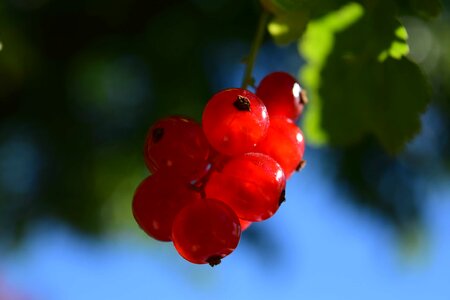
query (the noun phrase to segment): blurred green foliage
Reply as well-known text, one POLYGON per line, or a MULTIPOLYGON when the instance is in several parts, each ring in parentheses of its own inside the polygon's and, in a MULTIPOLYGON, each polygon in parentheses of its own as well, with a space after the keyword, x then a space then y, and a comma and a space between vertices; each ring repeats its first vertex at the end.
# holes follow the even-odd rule
POLYGON ((273 0, 264 2, 278 16, 267 26, 277 42, 281 43, 299 39, 306 29, 304 38, 300 42, 300 53, 308 60, 302 76, 308 89, 314 96, 305 126, 307 137, 310 143, 340 145, 351 145, 368 135, 375 135, 387 151, 398 153, 413 136, 420 131, 420 114, 423 113, 431 97, 427 80, 415 63, 402 57, 408 54, 409 49, 406 43, 407 33, 398 18, 401 14, 408 14, 424 17, 436 16, 441 8, 438 1, 370 1, 352 2, 336 10, 335 5, 343 3, 338 1, 273 0), (311 20, 316 16, 324 16, 311 20))
MULTIPOLYGON (((339 11, 325 19, 326 25, 314 22, 309 29, 313 32, 306 32, 306 40, 302 43, 309 55, 305 54, 307 61, 311 57, 315 65, 306 65, 305 72, 310 76, 305 78, 305 84, 316 86, 310 90, 317 95, 312 103, 305 128, 310 141, 328 142, 337 145, 353 144, 367 134, 374 134, 389 152, 399 152, 403 147, 420 129, 420 114, 424 111, 430 99, 428 82, 416 64, 403 57, 408 51, 404 38, 397 36, 396 32, 405 32, 395 19, 387 17, 377 20, 381 13, 364 14, 345 29, 341 29, 334 34, 321 32, 330 24, 335 23, 338 27, 345 11, 339 11), (321 48, 322 44, 330 45, 330 53, 326 55, 316 50, 321 48), (321 36, 332 40, 322 41, 321 36), (371 41, 365 43, 368 35, 371 41)), ((344 9, 362 12, 362 8, 355 4, 344 9)))
MULTIPOLYGON (((178 0, 156 1, 130 0, 102 1, 8 0, 0 2, 0 184, 0 240, 19 240, 35 223, 51 219, 61 220, 86 233, 99 233, 132 223, 130 204, 135 186, 147 175, 141 155, 143 142, 147 129, 157 118, 172 114, 188 115, 199 120, 204 104, 217 88, 217 72, 225 62, 214 59, 219 48, 223 56, 242 51, 241 57, 247 55, 261 9, 259 1, 209 0, 178 0)), ((349 195, 352 204, 366 207, 403 232, 420 225, 424 213, 417 182, 432 182, 436 177, 445 178, 449 171, 450 85, 449 24, 447 14, 432 23, 421 21, 438 15, 442 5, 437 0, 359 1, 347 7, 348 1, 314 0, 263 0, 262 4, 273 14, 267 30, 277 44, 299 43, 299 53, 307 60, 299 78, 307 85, 311 102, 305 114, 305 128, 311 141, 328 148, 317 153, 336 171, 330 173, 349 195), (429 33, 429 50, 420 52, 423 46, 413 33, 409 37, 411 53, 407 55, 405 28, 429 33), (434 92, 426 117, 423 131, 435 133, 404 146, 420 129, 420 118, 430 99, 430 82, 434 92), (392 157, 391 152, 402 153, 392 157), (398 18, 407 15, 410 19, 398 18)), ((257 229, 249 235, 258 241, 257 229)), ((266 45, 273 42, 267 36, 266 45)))
POLYGON ((343 190, 349 191, 349 199, 379 216, 407 236, 421 228, 426 207, 421 198, 426 185, 434 186, 428 175, 434 173, 447 178, 448 171, 438 166, 440 160, 448 162, 448 98, 448 91, 443 91, 449 84, 444 78, 449 71, 446 67, 440 69, 439 65, 447 61, 449 56, 448 37, 442 31, 430 32, 442 26, 448 28, 447 10, 440 19, 427 24, 420 20, 429 21, 439 15, 444 7, 440 1, 411 0, 401 1, 357 1, 261 0, 264 6, 276 15, 268 25, 268 30, 276 43, 283 44, 298 42, 299 54, 307 60, 300 73, 300 79, 306 87, 311 100, 305 114, 303 128, 310 145, 334 147, 334 155, 327 154, 330 164, 336 164, 336 180, 343 190), (420 37, 413 37, 413 53, 409 56, 408 33, 405 23, 415 30, 423 30, 429 34, 427 41, 419 41, 420 37), (422 129, 423 115, 427 108, 433 112, 434 124, 422 136, 411 142, 422 129), (415 53, 426 46, 429 51, 419 60, 415 53), (424 138, 425 134, 438 134, 440 141, 424 138), (418 166, 414 160, 419 156, 429 164, 418 166), (440 53, 433 52, 432 48, 439 48, 440 53), (424 146, 424 140, 431 143, 424 146))

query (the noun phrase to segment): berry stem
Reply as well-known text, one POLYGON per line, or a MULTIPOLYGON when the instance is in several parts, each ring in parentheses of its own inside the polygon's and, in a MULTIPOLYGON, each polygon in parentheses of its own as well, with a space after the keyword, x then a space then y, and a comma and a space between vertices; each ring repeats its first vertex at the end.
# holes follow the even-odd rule
POLYGON ((252 73, 256 58, 259 49, 262 43, 266 29, 266 25, 269 19, 270 15, 266 10, 263 10, 260 16, 256 33, 251 46, 250 52, 248 56, 245 61, 246 65, 245 71, 241 87, 244 89, 253 84, 253 80, 252 73))

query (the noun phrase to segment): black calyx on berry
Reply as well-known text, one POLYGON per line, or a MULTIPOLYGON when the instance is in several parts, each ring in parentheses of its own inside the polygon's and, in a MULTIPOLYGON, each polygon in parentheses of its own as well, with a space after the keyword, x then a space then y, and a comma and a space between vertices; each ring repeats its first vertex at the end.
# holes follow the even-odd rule
POLYGON ((238 96, 236 100, 234 101, 233 105, 240 111, 246 111, 250 112, 251 110, 250 103, 249 99, 243 96, 238 96))
POLYGON ((279 201, 279 205, 280 207, 282 203, 286 201, 285 193, 285 189, 283 189, 280 195, 279 201))
POLYGON ((162 138, 164 134, 164 128, 158 127, 159 128, 155 128, 152 133, 152 142, 155 143, 159 142, 162 138))
POLYGON ((220 264, 221 263, 221 259, 223 259, 219 256, 212 256, 208 258, 207 261, 210 266, 213 267, 220 264))

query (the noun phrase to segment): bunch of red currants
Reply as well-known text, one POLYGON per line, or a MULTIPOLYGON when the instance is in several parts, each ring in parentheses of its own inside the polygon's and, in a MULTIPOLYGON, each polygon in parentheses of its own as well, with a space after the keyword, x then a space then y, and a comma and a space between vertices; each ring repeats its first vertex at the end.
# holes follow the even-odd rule
POLYGON ((143 180, 136 190, 132 204, 133 214, 140 227, 150 236, 161 241, 172 241, 179 254, 191 263, 216 265, 237 247, 242 232, 253 222, 263 221, 274 215, 285 198, 286 179, 303 167, 304 141, 302 132, 296 124, 306 102, 306 95, 295 78, 285 72, 274 72, 265 77, 256 89, 256 95, 244 89, 234 88, 220 91, 211 98, 204 109, 202 119, 203 127, 192 119, 176 116, 169 117, 158 121, 149 129, 145 145, 145 162, 152 175, 143 180))

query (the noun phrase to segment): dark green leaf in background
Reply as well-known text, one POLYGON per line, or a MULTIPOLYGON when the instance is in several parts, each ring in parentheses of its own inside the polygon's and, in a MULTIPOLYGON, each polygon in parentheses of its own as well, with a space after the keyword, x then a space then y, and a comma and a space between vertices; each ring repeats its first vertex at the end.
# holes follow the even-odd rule
POLYGON ((337 9, 343 4, 349 2, 345 0, 334 1, 326 0, 261 0, 262 5, 274 15, 272 20, 268 23, 268 30, 276 43, 283 45, 296 41, 303 33, 309 21, 320 16, 337 9))
POLYGON ((337 9, 344 4, 349 3, 349 0, 262 0, 263 4, 267 7, 268 6, 275 14, 279 14, 284 12, 295 13, 302 12, 306 12, 313 18, 317 17, 337 9))
POLYGON ((387 151, 392 153, 400 151, 406 142, 420 130, 420 115, 425 109, 430 97, 427 82, 416 64, 404 57, 409 50, 405 41, 406 32, 395 16, 395 7, 391 5, 382 5, 362 14, 363 8, 357 4, 352 4, 309 25, 301 46, 301 52, 309 63, 303 71, 303 78, 312 95, 311 107, 306 116, 305 129, 309 141, 317 144, 326 143, 341 146, 346 146, 359 141, 366 135, 375 135, 387 151), (354 22, 346 28, 342 28, 350 17, 353 16, 354 22), (321 48, 330 49, 334 51, 317 51, 321 48), (322 40, 316 37, 322 35, 322 40))
POLYGON ((417 16, 422 18, 427 19, 438 16, 442 9, 442 5, 441 1, 437 0, 396 0, 397 5, 399 6, 400 14, 404 15, 404 14, 417 16))
POLYGON ((276 16, 269 22, 268 26, 268 30, 277 44, 283 45, 288 44, 292 42, 297 40, 299 36, 301 36, 306 28, 309 18, 307 14, 300 11, 300 12, 281 14, 276 16))
MULTIPOLYGON (((301 43, 299 49, 301 53, 307 61, 307 65, 302 70, 302 78, 308 89, 309 98, 313 100, 308 105, 308 109, 304 119, 305 125, 304 129, 310 143, 317 145, 322 145, 328 142, 328 134, 319 126, 322 122, 322 102, 319 93, 319 89, 321 85, 321 77, 320 70, 327 64, 326 59, 332 51, 334 42, 334 36, 336 32, 343 30, 362 16, 363 10, 360 5, 352 4, 320 19, 310 23, 301 43)), ((334 91, 338 93, 341 89, 334 91)), ((355 110, 350 110, 349 113, 355 110)))
POLYGON ((277 44, 287 44, 303 37, 300 46, 300 54, 306 58, 308 64, 302 71, 302 77, 305 81, 312 101, 305 117, 306 133, 310 141, 318 145, 327 143, 343 146, 349 145, 368 135, 375 135, 387 151, 392 153, 400 151, 405 143, 420 131, 420 115, 425 109, 430 97, 427 80, 416 65, 404 57, 410 51, 406 42, 407 35, 406 30, 397 19, 400 15, 411 15, 427 19, 438 15, 442 8, 440 0, 357 1, 359 2, 319 0, 261 0, 263 6, 275 15, 267 28, 277 44))
POLYGON ((358 3, 369 9, 375 6, 391 5, 395 6, 398 15, 411 15, 427 19, 438 16, 443 8, 440 0, 397 0, 393 1, 389 0, 367 1, 359 0, 360 1, 338 0, 261 0, 264 7, 276 15, 287 13, 295 14, 299 12, 308 13, 313 19, 331 12, 346 4, 353 3, 358 3))

